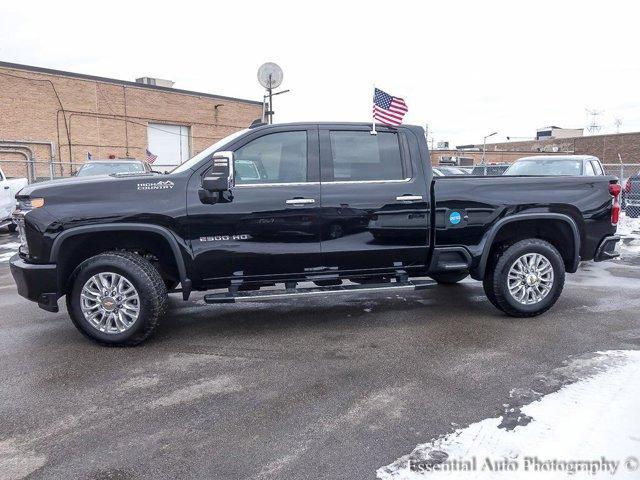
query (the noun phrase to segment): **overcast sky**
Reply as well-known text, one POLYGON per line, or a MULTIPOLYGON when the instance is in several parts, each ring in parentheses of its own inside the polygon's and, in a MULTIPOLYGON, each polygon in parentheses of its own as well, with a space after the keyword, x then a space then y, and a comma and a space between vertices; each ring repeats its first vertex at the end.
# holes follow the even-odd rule
POLYGON ((275 61, 284 69, 283 87, 292 91, 275 99, 276 121, 319 120, 365 121, 370 118, 373 84, 406 100, 409 110, 404 123, 429 124, 436 141, 447 140, 453 144, 481 142, 484 135, 498 130, 497 138, 535 136, 535 129, 542 126, 583 127, 588 123, 586 108, 603 111, 598 120, 605 132, 615 132, 614 118, 622 119, 621 131, 640 131, 640 7, 633 1, 432 1, 330 1, 258 2, 237 0, 161 2, 111 1, 107 3, 21 0, 0 5, 0 60, 129 80, 145 75, 175 80, 174 87, 261 100, 263 92, 256 79, 256 68, 265 61, 275 61))

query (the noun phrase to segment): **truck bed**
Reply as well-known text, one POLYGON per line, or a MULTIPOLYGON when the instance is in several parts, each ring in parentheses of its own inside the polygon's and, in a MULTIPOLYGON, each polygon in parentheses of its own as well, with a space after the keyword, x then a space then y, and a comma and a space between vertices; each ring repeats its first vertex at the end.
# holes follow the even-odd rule
POLYGON ((575 177, 526 176, 452 176, 448 177, 434 177, 432 191, 435 214, 435 246, 465 245, 472 253, 480 248, 487 233, 500 219, 517 214, 554 213, 566 215, 574 221, 580 233, 580 256, 583 261, 593 259, 598 245, 603 236, 615 234, 615 226, 610 225, 612 199, 607 186, 618 179, 612 176, 575 177), (460 223, 453 225, 449 220, 449 213, 459 211, 462 217, 460 223))

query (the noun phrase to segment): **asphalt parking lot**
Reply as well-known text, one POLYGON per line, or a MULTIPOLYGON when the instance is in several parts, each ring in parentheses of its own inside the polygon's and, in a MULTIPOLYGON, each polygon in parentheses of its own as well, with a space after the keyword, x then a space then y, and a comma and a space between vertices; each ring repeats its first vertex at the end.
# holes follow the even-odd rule
POLYGON ((6 261, 16 238, 4 233, 0 237, 0 434, 0 478, 68 478, 113 479, 163 478, 268 479, 375 479, 376 469, 411 451, 415 445, 451 431, 453 425, 465 425, 499 413, 512 388, 532 386, 538 374, 556 369, 571 356, 605 350, 640 348, 640 258, 632 255, 612 263, 584 264, 578 274, 569 276, 563 295, 551 312, 534 319, 512 319, 500 313, 485 300, 480 283, 466 280, 455 286, 402 294, 357 295, 219 306, 204 305, 199 294, 186 304, 173 295, 172 308, 155 335, 140 347, 125 349, 99 347, 78 334, 63 311, 54 315, 17 296, 6 261))

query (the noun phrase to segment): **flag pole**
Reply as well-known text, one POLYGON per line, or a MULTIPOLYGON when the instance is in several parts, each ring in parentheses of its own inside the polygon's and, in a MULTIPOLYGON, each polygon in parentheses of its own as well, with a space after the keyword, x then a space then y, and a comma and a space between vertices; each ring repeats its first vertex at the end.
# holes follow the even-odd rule
POLYGON ((377 135, 374 112, 375 106, 375 82, 373 85, 374 93, 372 111, 372 129, 370 132, 371 135, 377 135))

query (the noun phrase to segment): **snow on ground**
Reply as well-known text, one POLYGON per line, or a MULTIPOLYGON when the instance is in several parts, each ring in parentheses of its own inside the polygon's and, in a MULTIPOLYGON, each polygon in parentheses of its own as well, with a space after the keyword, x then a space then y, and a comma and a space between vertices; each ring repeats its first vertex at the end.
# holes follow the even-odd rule
POLYGON ((413 480, 434 477, 483 479, 506 478, 599 478, 640 479, 640 381, 640 351, 605 351, 588 358, 579 358, 552 373, 541 385, 545 394, 529 389, 512 390, 510 403, 504 405, 503 416, 483 420, 416 447, 412 453, 377 471, 378 478, 385 480, 413 480))
POLYGON ((619 243, 618 248, 622 255, 629 254, 640 254, 640 218, 629 218, 623 212, 620 217, 616 233, 622 237, 622 239, 619 243))
POLYGON ((623 212, 620 216, 617 231, 618 234, 625 236, 631 236, 640 237, 640 218, 630 218, 623 212))
POLYGON ((0 263, 8 262, 11 257, 18 252, 18 247, 19 249, 20 243, 18 242, 7 242, 9 243, 0 244, 0 263))

